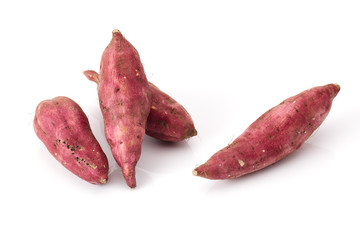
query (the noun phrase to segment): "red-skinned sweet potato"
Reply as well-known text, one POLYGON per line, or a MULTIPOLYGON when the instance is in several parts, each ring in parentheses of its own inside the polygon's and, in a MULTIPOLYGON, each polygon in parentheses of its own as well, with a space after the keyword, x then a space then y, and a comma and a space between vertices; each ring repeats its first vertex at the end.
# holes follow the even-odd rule
POLYGON ((340 86, 336 84, 331 84, 323 86, 316 87, 303 92, 287 99, 277 106, 267 111, 253 123, 236 139, 229 145, 216 153, 205 163, 196 168, 193 172, 194 175, 210 179, 225 179, 236 178, 249 173, 259 170, 276 162, 282 159, 300 147, 321 124, 329 113, 334 98, 340 90, 340 86))
POLYGON ((151 100, 151 92, 149 88, 147 79, 137 50, 123 36, 119 30, 114 30, 112 39, 110 43, 104 51, 101 59, 99 79, 97 89, 98 89, 99 101, 104 121, 106 138, 111 148, 112 153, 116 161, 122 169, 123 175, 129 187, 133 188, 136 186, 135 171, 135 167, 141 155, 141 147, 145 132, 146 120, 150 112, 151 100))
MULTIPOLYGON (((197 131, 196 130, 192 119, 190 115, 183 106, 176 101, 153 84, 148 81, 151 92, 152 98, 152 102, 151 109, 149 115, 147 119, 146 128, 146 134, 150 136, 163 141, 174 142, 178 142, 197 135, 197 131)), ((97 83, 99 82, 99 74, 92 70, 88 70, 83 72, 88 79, 97 83)))
POLYGON ((45 145, 51 154, 66 168, 81 178, 93 184, 102 184, 107 183, 109 166, 107 158, 93 134, 90 128, 89 122, 85 114, 77 103, 66 97, 56 97, 50 100, 45 100, 38 104, 35 114, 33 124, 35 132, 40 139, 45 145))

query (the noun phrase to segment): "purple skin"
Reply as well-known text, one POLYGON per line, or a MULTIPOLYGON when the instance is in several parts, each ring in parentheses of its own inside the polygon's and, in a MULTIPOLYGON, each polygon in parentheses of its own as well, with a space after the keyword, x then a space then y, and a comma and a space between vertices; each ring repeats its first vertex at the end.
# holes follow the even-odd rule
POLYGON ((141 147, 145 132, 146 121, 150 111, 151 101, 151 93, 138 52, 123 36, 119 30, 114 30, 112 40, 103 53, 100 66, 100 72, 97 86, 99 98, 99 102, 103 116, 105 128, 105 136, 111 148, 114 158, 122 169, 123 175, 129 187, 136 188, 135 167, 141 155, 141 147))
MULTIPOLYGON (((152 98, 152 102, 151 109, 149 115, 147 119, 146 128, 146 134, 150 136, 163 141, 174 142, 178 142, 197 135, 197 132, 194 125, 193 121, 190 115, 185 108, 167 94, 163 92, 152 83, 148 82, 151 92, 152 98)), ((83 72, 88 79, 97 83, 99 82, 99 74, 92 70, 88 70, 83 72)))
POLYGON ((165 141, 174 142, 178 142, 191 137, 197 135, 197 132, 195 128, 194 124, 190 115, 185 108, 168 95, 162 91, 153 84, 149 82, 149 85, 152 92, 152 104, 150 113, 147 120, 146 133, 150 136, 165 141))
POLYGON ((329 113, 333 100, 340 90, 340 86, 336 84, 330 84, 324 86, 316 87, 303 92, 287 99, 280 104, 269 110, 261 116, 253 123, 236 139, 231 144, 214 154, 207 162, 196 168, 193 172, 194 175, 210 179, 227 179, 236 178, 241 176, 261 169, 274 163, 279 161, 299 148, 321 124, 329 113))
POLYGON ((77 103, 66 97, 56 97, 50 100, 44 100, 37 106, 35 116, 33 123, 34 129, 36 134, 45 145, 51 154, 66 168, 82 179, 93 184, 102 184, 107 183, 109 166, 107 158, 98 142, 95 138, 90 128, 89 122, 85 114, 77 103))

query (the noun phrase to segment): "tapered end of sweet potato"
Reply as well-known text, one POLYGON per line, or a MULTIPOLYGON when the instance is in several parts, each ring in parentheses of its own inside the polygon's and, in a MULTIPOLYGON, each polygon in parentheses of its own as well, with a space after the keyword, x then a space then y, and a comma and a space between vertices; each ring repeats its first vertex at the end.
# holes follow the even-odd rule
POLYGON ((121 34, 120 30, 116 29, 115 29, 111 32, 114 34, 121 34))
POLYGON ((83 73, 87 78, 87 79, 96 83, 99 83, 99 74, 96 72, 92 70, 85 70, 87 71, 83 71, 83 73))
POLYGON ((197 136, 197 134, 198 134, 196 129, 194 127, 190 129, 189 129, 188 133, 186 137, 187 138, 194 137, 192 136, 197 136))
POLYGON ((119 40, 124 38, 121 32, 119 31, 121 30, 115 29, 112 31, 112 34, 113 40, 119 40))
POLYGON ((123 168, 122 169, 124 178, 127 184, 130 188, 135 188, 136 186, 135 168, 132 165, 128 164, 124 164, 123 168))
POLYGON ((330 84, 326 86, 328 87, 331 97, 334 98, 336 97, 341 88, 339 84, 330 84))
POLYGON ((233 160, 233 155, 235 154, 231 151, 226 150, 228 149, 224 149, 217 152, 212 156, 204 163, 193 170, 193 175, 209 179, 228 179, 240 176, 237 172, 232 170, 244 167, 244 162, 239 160, 233 160))
POLYGON ((192 173, 195 176, 197 176, 210 179, 216 179, 212 177, 211 178, 211 173, 209 176, 208 172, 210 172, 210 169, 208 169, 212 166, 205 164, 207 163, 203 164, 193 170, 192 173))

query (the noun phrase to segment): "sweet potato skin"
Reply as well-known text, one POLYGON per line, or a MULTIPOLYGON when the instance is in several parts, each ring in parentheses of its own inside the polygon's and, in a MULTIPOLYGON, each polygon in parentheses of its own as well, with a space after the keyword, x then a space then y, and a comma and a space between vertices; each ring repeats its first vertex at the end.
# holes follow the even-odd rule
POLYGON ((66 168, 82 179, 93 184, 102 184, 107 183, 109 166, 107 158, 98 142, 95 138, 90 128, 89 122, 85 114, 77 103, 69 98, 60 96, 49 100, 45 100, 39 103, 36 109, 33 125, 36 134, 53 156, 66 168))
POLYGON ((178 142, 191 137, 198 135, 194 125, 193 121, 190 115, 183 106, 176 101, 153 84, 149 82, 149 85, 152 92, 152 101, 151 110, 147 120, 146 133, 150 136, 165 141, 174 142, 178 142))
MULTIPOLYGON (((150 136, 163 141, 174 142, 178 142, 197 135, 197 132, 195 128, 194 123, 190 115, 183 106, 160 89, 150 82, 148 82, 152 97, 152 102, 150 111, 149 115, 147 119, 146 128, 146 134, 150 136)), ((99 77, 98 73, 92 70, 87 70, 83 72, 88 79, 97 83, 99 82, 99 77)))
POLYGON ((141 155, 141 147, 145 132, 146 120, 150 112, 151 98, 151 94, 145 74, 138 52, 123 36, 119 30, 114 30, 112 40, 103 53, 100 66, 99 82, 97 87, 98 91, 100 105, 104 120, 106 138, 111 148, 114 158, 121 168, 125 179, 129 187, 133 188, 136 186, 135 171, 135 167, 141 155))
POLYGON ((279 161, 299 148, 321 124, 329 113, 334 98, 340 90, 340 86, 336 84, 329 84, 324 86, 315 87, 285 100, 281 103, 267 111, 254 122, 236 139, 231 144, 217 152, 205 163, 196 168, 192 174, 210 179, 226 179, 235 178, 261 169, 274 163, 279 161))

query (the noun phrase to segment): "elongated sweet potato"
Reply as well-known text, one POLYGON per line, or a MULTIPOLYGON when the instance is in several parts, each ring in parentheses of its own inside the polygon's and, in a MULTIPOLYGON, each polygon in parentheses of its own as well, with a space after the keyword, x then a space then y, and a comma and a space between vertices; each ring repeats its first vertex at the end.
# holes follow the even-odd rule
POLYGON ((111 148, 114 158, 122 169, 123 174, 128 186, 132 188, 136 186, 135 171, 135 167, 141 155, 141 147, 145 132, 146 120, 150 112, 151 100, 151 93, 138 52, 123 36, 119 30, 114 30, 112 40, 103 53, 100 66, 100 71, 97 88, 98 89, 99 101, 104 121, 106 138, 111 148))
POLYGON ((333 100, 340 90, 340 86, 336 84, 331 84, 323 86, 316 87, 303 92, 287 99, 277 106, 267 111, 253 123, 236 139, 229 145, 216 153, 205 163, 196 168, 192 174, 210 179, 223 179, 236 178, 249 173, 259 170, 276 162, 293 152, 300 147, 321 124, 329 113, 333 100))
POLYGON ((56 97, 50 100, 45 100, 38 104, 33 123, 34 129, 37 135, 47 148, 52 155, 65 167, 79 177, 93 184, 102 184, 107 183, 109 166, 107 158, 93 134, 90 128, 89 122, 85 114, 77 103, 66 97, 56 97))
MULTIPOLYGON (((149 115, 147 119, 146 128, 146 134, 150 136, 158 139, 164 141, 174 142, 178 142, 197 135, 197 131, 196 130, 192 119, 190 115, 185 108, 172 98, 168 95, 162 91, 153 84, 148 81, 151 92, 152 98, 152 102, 151 109, 149 115)), ((97 83, 99 82, 99 74, 92 70, 88 70, 83 72, 88 79, 97 83)))

